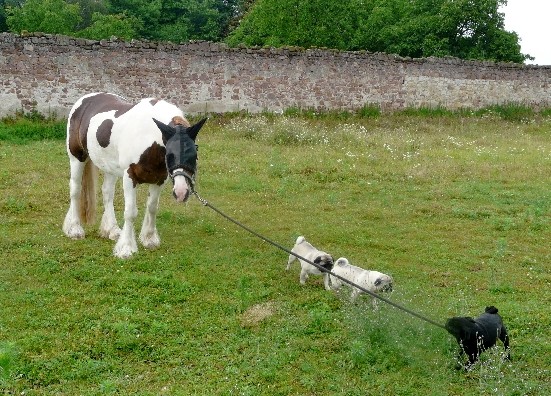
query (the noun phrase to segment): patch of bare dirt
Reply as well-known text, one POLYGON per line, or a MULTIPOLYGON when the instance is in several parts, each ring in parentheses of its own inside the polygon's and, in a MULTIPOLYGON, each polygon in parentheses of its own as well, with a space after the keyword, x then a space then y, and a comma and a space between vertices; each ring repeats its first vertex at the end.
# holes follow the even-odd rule
POLYGON ((271 301, 255 305, 246 310, 241 316, 241 325, 244 327, 250 327, 256 325, 275 314, 276 310, 275 303, 271 301))

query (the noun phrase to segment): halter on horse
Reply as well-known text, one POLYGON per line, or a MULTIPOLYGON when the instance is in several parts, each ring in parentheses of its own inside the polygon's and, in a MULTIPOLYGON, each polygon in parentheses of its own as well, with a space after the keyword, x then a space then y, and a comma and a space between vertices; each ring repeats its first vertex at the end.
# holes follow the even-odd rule
POLYGON ((104 181, 102 187, 104 210, 99 231, 101 236, 117 241, 114 250, 115 257, 128 258, 138 250, 134 230, 134 221, 137 216, 136 197, 136 187, 140 184, 149 184, 149 194, 139 239, 145 248, 155 248, 161 243, 156 227, 156 217, 160 192, 168 176, 173 180, 173 195, 178 202, 186 202, 195 182, 197 155, 195 140, 206 119, 192 125, 185 119, 180 109, 170 103, 152 98, 144 99, 136 104, 131 104, 121 97, 110 93, 93 93, 80 98, 73 107, 69 115, 67 130, 67 150, 70 162, 70 206, 63 225, 64 234, 73 239, 82 239, 85 235, 81 222, 91 223, 94 219, 95 201, 96 167, 104 172, 104 181), (119 177, 123 178, 124 201, 124 224, 121 231, 115 217, 113 202, 116 182, 119 177))

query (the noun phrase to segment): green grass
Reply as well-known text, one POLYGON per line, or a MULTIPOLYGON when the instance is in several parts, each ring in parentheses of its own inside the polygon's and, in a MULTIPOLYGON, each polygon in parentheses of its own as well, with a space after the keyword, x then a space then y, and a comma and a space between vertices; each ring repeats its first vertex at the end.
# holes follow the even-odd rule
POLYGON ((0 120, 0 141, 8 141, 16 143, 23 144, 33 141, 45 139, 63 139, 66 133, 66 121, 57 119, 56 114, 51 114, 46 116, 34 110, 30 112, 18 112, 13 116, 6 117, 0 120))
MULTIPOLYGON (((198 136, 200 151, 198 190, 211 204, 260 233, 290 248, 298 235, 305 235, 312 243, 337 257, 346 256, 352 263, 391 274, 396 280, 392 300, 441 323, 453 315, 477 315, 488 305, 497 305, 511 334, 512 362, 502 362, 499 349, 485 354, 481 363, 468 373, 455 370, 457 346, 448 333, 383 303, 375 312, 367 298, 351 306, 343 293, 325 292, 320 277, 311 278, 303 288, 298 283, 298 263, 286 273, 287 254, 249 234, 193 199, 186 205, 176 204, 167 189, 162 194, 158 223, 162 244, 156 251, 141 250, 126 262, 112 257, 113 242, 97 237, 98 224, 86 227, 87 239, 73 242, 64 236, 60 228, 68 205, 68 164, 62 135, 53 140, 0 140, 0 383, 1 394, 50 395, 378 395, 548 395, 551 360, 551 248, 551 120, 538 114, 516 122, 491 111, 482 115, 397 113, 362 117, 304 117, 299 114, 213 117, 198 136)), ((141 187, 138 193, 141 219, 147 189, 141 187)), ((122 197, 118 188, 117 213, 121 219, 122 197)))

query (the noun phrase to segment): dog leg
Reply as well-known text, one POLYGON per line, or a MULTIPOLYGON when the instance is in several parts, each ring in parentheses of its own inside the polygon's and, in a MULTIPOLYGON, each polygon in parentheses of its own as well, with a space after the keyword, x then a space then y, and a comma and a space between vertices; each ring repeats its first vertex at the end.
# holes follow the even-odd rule
POLYGON ((353 286, 350 297, 350 301, 353 303, 355 302, 357 298, 360 293, 360 290, 354 287, 353 286))
POLYGON ((305 283, 308 278, 308 274, 306 270, 301 270, 300 277, 300 284, 304 285, 305 283))
POLYGON ((325 273, 324 275, 323 273, 324 281, 324 285, 326 290, 331 290, 331 288, 329 274, 325 273))
POLYGON ((340 279, 336 278, 337 277, 330 276, 330 285, 331 289, 336 290, 337 290, 341 287, 342 283, 340 279))
POLYGON ((462 347, 461 347, 457 355, 457 360, 455 365, 455 369, 458 370, 464 369, 467 370, 467 364, 463 363, 464 361, 465 356, 465 352, 462 347))
POLYGON ((509 339, 507 331, 505 327, 503 325, 500 331, 499 338, 503 343, 506 354, 506 359, 511 361, 509 344, 509 339))
POLYGON ((378 299, 372 296, 371 295, 372 302, 372 306, 374 310, 378 310, 379 306, 378 305, 378 299))
POLYGON ((288 260, 287 267, 286 265, 286 270, 289 270, 292 263, 296 258, 294 255, 290 254, 288 260))

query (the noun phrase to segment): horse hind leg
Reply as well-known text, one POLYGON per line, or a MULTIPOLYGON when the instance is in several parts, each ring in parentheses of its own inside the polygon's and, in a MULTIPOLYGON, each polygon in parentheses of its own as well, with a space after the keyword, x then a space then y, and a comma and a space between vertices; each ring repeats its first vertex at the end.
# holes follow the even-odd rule
POLYGON ((69 183, 70 191, 70 205, 64 221, 62 229, 66 236, 73 239, 82 239, 86 236, 81 222, 89 223, 93 221, 95 213, 95 167, 90 160, 81 163, 77 158, 70 156, 70 179, 69 183))
POLYGON ((116 175, 105 173, 102 187, 102 191, 104 208, 104 212, 102 216, 99 232, 100 236, 112 240, 118 240, 121 230, 118 225, 116 219, 114 207, 114 198, 116 182, 118 178, 116 175))
POLYGON ((160 238, 156 226, 156 219, 158 208, 160 194, 162 187, 152 183, 149 188, 149 194, 146 205, 146 209, 142 226, 139 238, 143 246, 149 249, 157 248, 160 244, 160 238))

